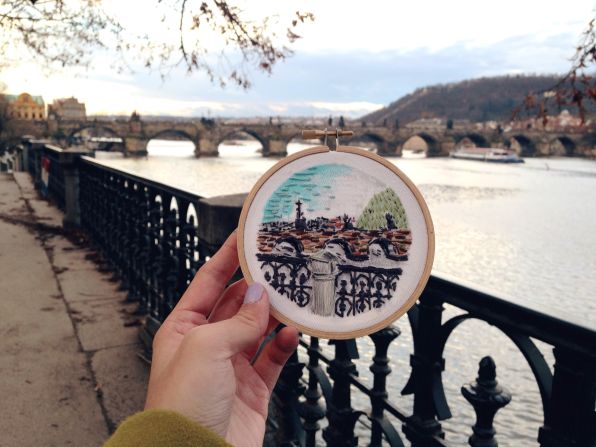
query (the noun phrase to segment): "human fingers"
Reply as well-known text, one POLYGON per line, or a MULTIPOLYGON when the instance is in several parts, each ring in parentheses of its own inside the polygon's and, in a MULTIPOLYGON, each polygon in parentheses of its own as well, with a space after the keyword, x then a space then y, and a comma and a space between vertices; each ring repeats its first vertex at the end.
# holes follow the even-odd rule
POLYGON ((231 318, 209 325, 210 331, 218 342, 222 354, 228 357, 242 352, 256 345, 261 338, 265 333, 269 320, 269 303, 266 291, 260 283, 253 283, 247 288, 242 305, 236 314, 231 318))
MULTIPOLYGON (((216 305, 209 318, 209 323, 215 323, 232 317, 236 314, 243 303, 244 295, 248 286, 245 280, 243 279, 228 287, 216 305)), ((272 337, 271 332, 280 324, 274 317, 270 316, 263 336, 251 347, 245 350, 244 354, 247 359, 251 359, 258 350, 265 339, 272 337)))
POLYGON ((259 339, 257 343, 244 351, 243 355, 253 363, 254 363, 260 354, 263 350, 266 344, 270 342, 284 326, 278 322, 279 321, 270 315, 266 330, 263 336, 259 339))
POLYGON ((280 373, 287 360, 297 347, 299 342, 298 331, 294 328, 286 327, 279 331, 273 340, 267 344, 254 364, 254 368, 268 388, 271 393, 278 379, 280 373))
POLYGON ((237 269, 239 264, 237 252, 237 237, 236 232, 233 232, 214 256, 201 267, 184 293, 175 309, 189 310, 207 315, 210 313, 230 279, 237 269))
POLYGON ((226 290, 216 304, 209 316, 209 322, 213 323, 227 319, 232 317, 236 314, 243 303, 244 297, 248 286, 245 280, 242 279, 229 286, 226 290))

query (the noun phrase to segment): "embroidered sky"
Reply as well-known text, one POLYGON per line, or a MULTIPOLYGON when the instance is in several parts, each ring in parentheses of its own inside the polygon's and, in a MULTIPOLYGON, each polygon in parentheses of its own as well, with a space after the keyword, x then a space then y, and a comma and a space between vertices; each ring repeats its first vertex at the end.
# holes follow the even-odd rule
POLYGON ((385 189, 385 185, 373 177, 355 168, 342 164, 324 164, 311 167, 293 174, 277 189, 272 193, 264 208, 263 217, 263 222, 269 222, 279 220, 292 221, 295 217, 296 203, 299 199, 303 203, 302 209, 307 219, 312 219, 316 217, 324 217, 331 218, 345 213, 353 217, 358 217, 373 195, 385 189))

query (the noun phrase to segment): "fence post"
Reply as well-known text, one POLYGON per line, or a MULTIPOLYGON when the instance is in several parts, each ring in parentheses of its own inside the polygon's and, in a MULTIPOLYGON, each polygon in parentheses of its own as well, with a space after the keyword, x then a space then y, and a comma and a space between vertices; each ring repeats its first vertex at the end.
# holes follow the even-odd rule
POLYGON ((42 184, 41 174, 42 168, 41 164, 42 152, 44 148, 43 144, 31 142, 30 149, 30 153, 33 157, 33 171, 34 185, 36 189, 41 190, 42 184))
POLYGON ((358 358, 357 344, 353 338, 348 340, 336 340, 329 342, 335 345, 335 357, 331 362, 328 369, 329 375, 333 381, 332 400, 327 409, 328 427, 323 430, 323 437, 328 445, 349 447, 358 445, 358 439, 354 434, 354 427, 360 413, 353 410, 351 403, 351 390, 350 375, 357 375, 357 371, 356 366, 352 360, 358 358))
POLYGON ((65 214, 63 220, 63 226, 74 226, 79 227, 81 224, 81 214, 79 196, 79 178, 78 159, 84 155, 93 155, 90 151, 78 151, 65 150, 60 153, 59 162, 62 168, 64 175, 64 184, 65 214))
POLYGON ((469 444, 473 447, 497 447, 498 443, 495 437, 496 432, 493 426, 494 418, 498 410, 509 404, 511 400, 511 393, 506 389, 499 385, 496 379, 496 366, 494 361, 491 356, 486 356, 480 361, 479 366, 478 376, 475 382, 462 386, 461 392, 464 397, 473 407, 476 414, 476 423, 472 426, 473 434, 469 439, 469 444))
POLYGON ((22 156, 23 166, 23 170, 30 173, 32 175, 35 173, 32 171, 33 165, 33 160, 32 145, 29 138, 24 138, 21 140, 22 156))
POLYGON ((414 394, 414 407, 413 415, 409 417, 403 427, 403 431, 414 447, 426 447, 432 445, 434 437, 444 438, 444 433, 439 421, 451 417, 450 411, 447 405, 443 390, 441 374, 444 369, 444 360, 442 356, 442 346, 436 342, 441 337, 441 319, 443 308, 441 299, 427 292, 419 300, 417 323, 412 325, 414 341, 414 352, 411 356, 411 377, 401 394, 414 394))
POLYGON ((211 255, 218 250, 228 237, 237 227, 242 207, 247 194, 233 194, 201 199, 198 204, 197 214, 198 220, 198 233, 199 245, 204 254, 211 255))
POLYGON ((544 425, 539 431, 538 441, 542 447, 593 447, 596 443, 596 414, 594 410, 596 398, 596 359, 593 354, 582 353, 559 347, 555 347, 553 351, 555 358, 554 373, 551 398, 549 403, 550 407, 544 425))

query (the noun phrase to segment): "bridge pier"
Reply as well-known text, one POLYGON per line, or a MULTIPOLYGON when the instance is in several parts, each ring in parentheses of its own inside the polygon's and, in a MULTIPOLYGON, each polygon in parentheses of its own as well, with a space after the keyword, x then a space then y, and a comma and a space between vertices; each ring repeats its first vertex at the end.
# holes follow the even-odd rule
POLYGON ((198 157, 218 156, 218 144, 216 140, 207 138, 199 138, 195 143, 195 156, 198 157))
POLYGON ((282 140, 270 138, 263 145, 263 156, 269 156, 282 157, 287 155, 287 143, 282 140))
POLYGON ((389 154, 396 157, 402 157, 403 153, 403 143, 399 143, 399 142, 394 144, 395 148, 392 153, 389 154))
POLYGON ((536 142, 535 148, 536 146, 536 151, 535 156, 549 156, 551 151, 551 146, 550 142, 546 141, 541 141, 537 143, 536 142))
POLYGON ((429 144, 427 141, 428 149, 425 156, 429 157, 442 157, 449 156, 450 151, 452 151, 455 147, 455 142, 452 138, 447 140, 436 141, 429 144))
POLYGON ((578 145, 576 148, 576 154, 578 155, 587 157, 592 158, 596 158, 596 147, 595 147, 588 145, 578 145))
POLYGON ((126 156, 145 156, 148 154, 147 149, 148 140, 142 137, 138 136, 128 136, 123 139, 124 141, 124 152, 126 156))
POLYGON ((393 153, 390 148, 392 146, 386 141, 378 141, 376 142, 377 150, 377 154, 383 156, 389 156, 393 155, 393 153))

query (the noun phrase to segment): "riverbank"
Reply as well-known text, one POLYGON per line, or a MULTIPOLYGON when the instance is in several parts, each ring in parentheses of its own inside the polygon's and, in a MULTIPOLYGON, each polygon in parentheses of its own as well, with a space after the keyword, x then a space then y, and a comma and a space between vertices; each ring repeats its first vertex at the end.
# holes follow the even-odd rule
POLYGON ((143 408, 148 368, 138 357, 138 317, 133 314, 134 306, 123 302, 125 295, 107 273, 100 273, 93 259, 97 256, 76 233, 64 231, 62 227, 63 214, 44 200, 39 199, 27 173, 0 174, 0 310, 2 314, 2 336, 0 340, 0 394, 3 399, 3 409, 0 425, 3 446, 53 445, 57 446, 76 445, 86 446, 101 445, 122 419, 143 408))

